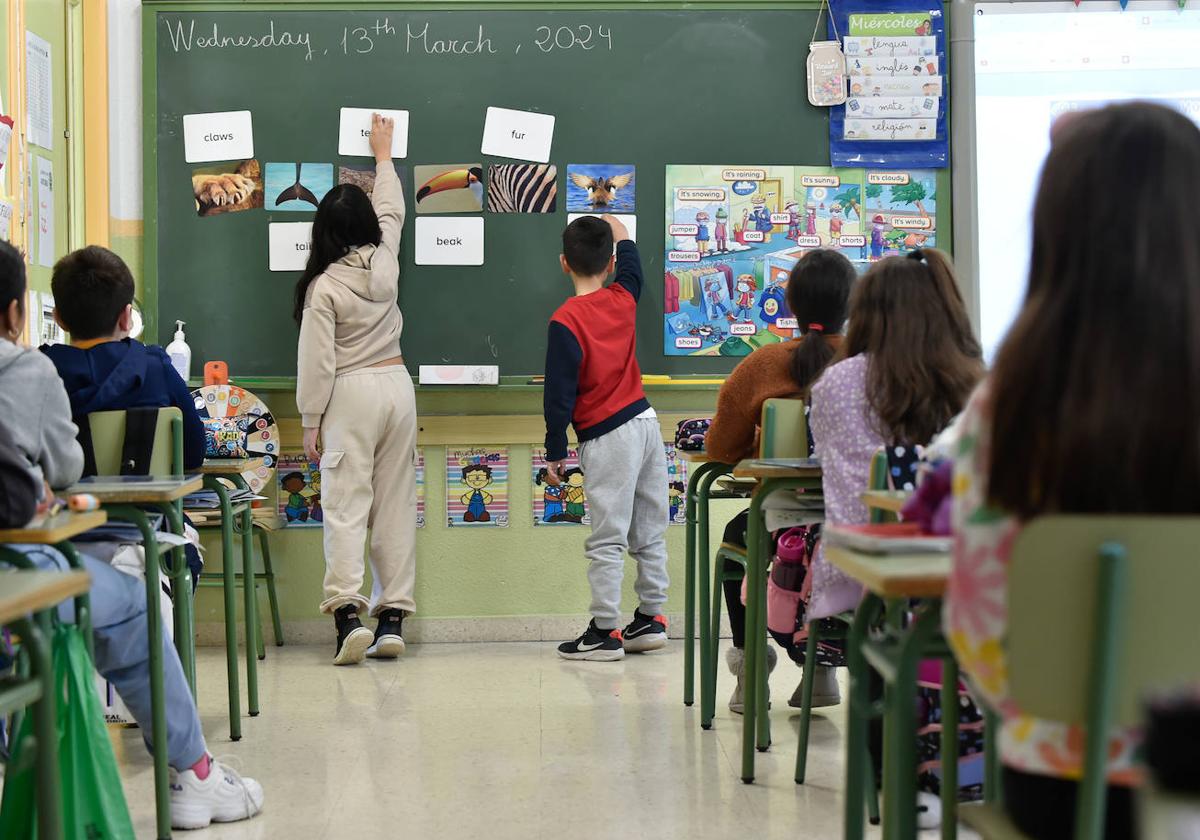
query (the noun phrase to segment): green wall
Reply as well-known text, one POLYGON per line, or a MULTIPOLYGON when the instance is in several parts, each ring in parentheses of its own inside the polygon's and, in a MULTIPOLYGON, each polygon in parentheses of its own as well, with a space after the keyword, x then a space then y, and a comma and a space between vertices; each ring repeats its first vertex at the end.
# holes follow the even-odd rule
MULTIPOLYGON (((579 615, 586 612, 590 601, 583 550, 587 527, 533 527, 530 444, 510 444, 510 526, 503 528, 449 528, 445 523, 445 446, 425 446, 426 480, 426 526, 417 532, 417 617, 434 618, 579 615)), ((323 620, 317 606, 322 599, 324 565, 320 529, 288 529, 272 535, 272 554, 284 622, 323 620)), ((478 396, 462 391, 429 392, 423 389, 418 392, 418 410, 425 428, 437 423, 437 414, 537 414, 540 410, 540 390, 505 395, 481 390, 478 396)), ((717 392, 688 389, 678 392, 650 391, 650 399, 659 411, 712 415, 717 392)), ((676 614, 683 610, 684 525, 670 525, 668 539, 672 585, 668 611, 676 614)), ((197 598, 197 622, 221 622, 224 613, 219 589, 202 589, 197 598)), ((711 547, 716 550, 726 521, 741 509, 741 502, 714 502, 711 547)), ((286 391, 259 394, 278 417, 296 417, 294 394, 286 391)), ((219 537, 206 531, 206 568, 217 571, 221 566, 219 537)), ((634 567, 628 563, 624 606, 630 611, 636 605, 632 589, 634 567)))

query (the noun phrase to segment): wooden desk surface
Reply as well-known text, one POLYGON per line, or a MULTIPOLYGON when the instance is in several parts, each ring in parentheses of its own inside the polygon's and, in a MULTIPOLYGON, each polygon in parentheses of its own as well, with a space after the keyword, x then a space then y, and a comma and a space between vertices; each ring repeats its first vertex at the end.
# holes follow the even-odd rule
POLYGON ((873 490, 862 493, 860 499, 870 508, 883 510, 896 513, 900 513, 906 503, 913 495, 912 491, 898 490, 873 490))
POLYGON ((676 448, 676 456, 685 462, 695 464, 700 464, 707 463, 713 460, 705 451, 691 451, 676 448))
POLYGON ((203 488, 203 478, 200 474, 182 477, 168 476, 149 477, 145 482, 130 482, 119 476, 98 476, 75 485, 68 490, 70 494, 82 493, 94 495, 104 504, 120 503, 147 504, 173 502, 203 488))
POLYGON ((206 459, 200 469, 200 473, 204 475, 239 475, 245 472, 256 470, 265 463, 265 458, 252 458, 206 459))
POLYGON ((90 577, 87 572, 80 570, 62 572, 21 570, 0 573, 0 624, 6 624, 18 618, 53 607, 64 601, 87 591, 90 587, 90 577))
POLYGON ((0 529, 0 543, 18 543, 51 545, 68 540, 107 522, 107 513, 101 510, 96 511, 80 512, 63 511, 51 517, 42 517, 21 528, 0 529))
POLYGON ((832 564, 875 594, 885 598, 903 598, 908 597, 939 598, 944 595, 952 562, 950 554, 868 554, 825 544, 825 557, 832 564))
POLYGON ((735 478, 752 478, 757 479, 780 478, 821 478, 822 472, 821 467, 790 467, 763 465, 755 464, 756 459, 747 459, 735 466, 732 473, 735 478))

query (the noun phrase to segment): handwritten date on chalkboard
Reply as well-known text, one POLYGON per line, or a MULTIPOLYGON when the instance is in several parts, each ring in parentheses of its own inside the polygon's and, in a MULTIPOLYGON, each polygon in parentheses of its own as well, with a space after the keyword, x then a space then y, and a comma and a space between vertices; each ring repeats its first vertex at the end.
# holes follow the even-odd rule
MULTIPOLYGON (((398 49, 405 54, 428 55, 493 55, 503 52, 520 53, 523 43, 498 44, 482 24, 469 33, 435 31, 428 22, 393 25, 388 17, 377 18, 371 26, 345 26, 333 34, 336 42, 323 44, 308 31, 287 29, 273 20, 260 27, 241 30, 218 23, 199 25, 192 18, 164 19, 171 47, 175 53, 214 50, 290 50, 302 54, 306 61, 330 55, 350 56, 371 54, 378 49, 398 49)), ((533 45, 543 53, 570 51, 613 50, 612 28, 600 25, 578 24, 557 26, 537 26, 529 36, 533 45)))

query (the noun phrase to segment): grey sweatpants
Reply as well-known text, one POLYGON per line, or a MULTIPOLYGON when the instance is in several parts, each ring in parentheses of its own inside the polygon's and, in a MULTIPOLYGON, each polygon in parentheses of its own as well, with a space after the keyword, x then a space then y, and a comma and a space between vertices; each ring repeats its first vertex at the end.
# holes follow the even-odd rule
POLYGON ((668 584, 666 534, 669 519, 667 465, 660 424, 656 418, 638 418, 630 421, 610 432, 580 445, 580 464, 585 476, 592 531, 585 544, 589 567, 588 575, 592 594, 591 612, 598 628, 609 630, 619 626, 624 553, 627 549, 637 564, 636 593, 640 602, 639 610, 650 617, 660 614, 666 602, 668 584))

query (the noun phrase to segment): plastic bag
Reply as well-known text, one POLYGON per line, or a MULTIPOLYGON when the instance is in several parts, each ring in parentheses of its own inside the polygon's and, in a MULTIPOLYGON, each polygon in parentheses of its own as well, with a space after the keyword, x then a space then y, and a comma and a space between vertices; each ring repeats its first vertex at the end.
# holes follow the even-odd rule
MULTIPOLYGON (((55 627, 53 639, 54 684, 60 698, 57 717, 60 783, 64 837, 94 840, 123 840, 134 837, 120 778, 93 681, 93 668, 81 632, 73 624, 55 627)), ((26 768, 6 777, 0 807, 0 838, 36 838, 35 769, 31 760, 26 768)), ((20 767, 32 728, 32 714, 25 714, 14 742, 12 767, 20 767)))

